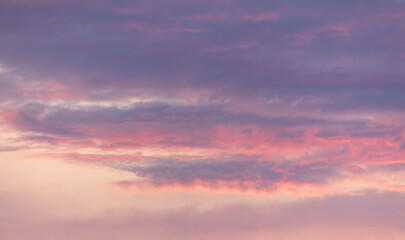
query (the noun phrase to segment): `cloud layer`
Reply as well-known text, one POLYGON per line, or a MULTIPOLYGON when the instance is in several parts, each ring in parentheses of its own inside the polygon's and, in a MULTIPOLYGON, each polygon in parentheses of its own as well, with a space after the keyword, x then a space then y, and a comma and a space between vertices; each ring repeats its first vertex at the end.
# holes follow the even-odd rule
MULTIPOLYGON (((369 239, 362 232, 374 228, 379 229, 376 239, 400 239, 404 228, 397 214, 403 206, 399 203, 405 190, 405 23, 405 4, 404 0, 336 1, 273 1, 209 0, 205 1, 89 0, 2 0, 0 4, 0 158, 5 170, 0 171, 0 189, 9 192, 18 189, 9 164, 30 158, 42 167, 47 160, 72 163, 85 170, 101 168, 120 177, 101 178, 103 187, 92 188, 88 192, 122 191, 130 195, 140 194, 139 199, 146 199, 146 194, 157 194, 163 201, 176 192, 190 193, 195 200, 202 188, 217 206, 223 201, 216 194, 235 194, 235 205, 247 194, 256 201, 262 197, 295 199, 297 205, 272 209, 264 207, 263 213, 250 202, 237 213, 233 205, 202 213, 187 210, 188 199, 179 200, 180 209, 168 209, 155 215, 147 211, 125 214, 115 211, 118 221, 110 221, 93 213, 85 220, 77 218, 67 222, 53 220, 53 213, 37 233, 36 239, 62 239, 62 233, 71 232, 80 236, 82 223, 86 228, 82 240, 118 236, 125 240, 131 234, 143 239, 163 238, 153 230, 158 228, 173 239, 189 239, 193 233, 202 239, 234 239, 238 230, 242 239, 267 239, 268 229, 275 230, 274 238, 291 240, 295 238, 278 229, 293 229, 311 239, 331 238, 327 229, 344 229, 341 239, 369 239), (106 226, 106 235, 91 232, 106 226), (133 224, 143 226, 145 230, 130 230, 133 224), (320 234, 311 238, 309 228, 320 234), (351 223, 356 226, 356 233, 350 232, 351 223)), ((23 205, 15 207, 16 213, 0 210, 0 227, 6 228, 4 237, 13 240, 27 239, 17 231, 35 228, 24 223, 19 228, 4 222, 10 216, 18 224, 26 218, 17 211, 23 205)), ((43 195, 33 184, 42 177, 29 169, 19 166, 22 176, 31 176, 33 181, 22 184, 31 191, 15 198, 21 200, 25 194, 43 195)), ((43 167, 41 171, 60 173, 64 170, 43 167)), ((5 197, 0 196, 0 203, 8 204, 5 197)), ((125 202, 125 197, 120 196, 117 202, 125 202)))

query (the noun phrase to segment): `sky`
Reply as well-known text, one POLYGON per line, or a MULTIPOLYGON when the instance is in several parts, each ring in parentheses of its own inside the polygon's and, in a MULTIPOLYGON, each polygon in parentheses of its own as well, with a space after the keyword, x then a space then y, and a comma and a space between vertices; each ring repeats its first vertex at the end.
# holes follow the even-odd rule
POLYGON ((399 0, 108 0, 0 0, 0 239, 11 240, 130 240, 134 239, 203 240, 322 240, 405 240, 405 61, 405 0, 399 0))

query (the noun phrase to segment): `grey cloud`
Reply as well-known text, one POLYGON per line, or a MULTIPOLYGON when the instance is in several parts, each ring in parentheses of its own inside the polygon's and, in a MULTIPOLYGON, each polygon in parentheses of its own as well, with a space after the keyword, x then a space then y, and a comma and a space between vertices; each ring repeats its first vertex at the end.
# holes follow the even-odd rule
POLYGON ((3 12, 0 23, 2 61, 13 67, 28 79, 57 79, 72 91, 79 88, 89 97, 98 97, 90 93, 108 89, 116 94, 101 96, 118 98, 136 93, 177 95, 183 91, 204 90, 223 97, 254 98, 260 96, 285 98, 281 108, 289 107, 292 102, 308 97, 318 101, 302 101, 298 108, 330 110, 403 110, 403 71, 398 53, 401 48, 402 37, 397 34, 398 20, 386 16, 394 15, 404 6, 397 2, 383 3, 379 1, 365 4, 358 1, 344 2, 324 1, 312 1, 304 5, 296 1, 270 2, 258 1, 254 4, 247 4, 242 1, 213 3, 178 1, 169 4, 163 1, 149 2, 103 1, 103 7, 91 1, 58 1, 59 4, 51 4, 43 6, 31 6, 3 4, 3 12), (219 14, 225 13, 231 16, 266 13, 277 12, 281 17, 275 21, 254 22, 200 21, 190 21, 189 15, 219 14), (337 37, 327 31, 314 36, 312 42, 294 46, 294 36, 309 34, 316 29, 331 25, 349 24, 355 20, 355 27, 347 37, 337 37), (199 33, 177 32, 155 35, 135 29, 124 29, 119 25, 127 22, 136 22, 150 28, 169 30, 173 28, 207 29, 199 33), (251 48, 215 53, 210 48, 250 43, 256 43, 251 48), (135 13, 123 14, 119 9, 136 9, 135 13), (377 17, 382 18, 376 20, 379 24, 365 21, 377 17), (393 39, 390 45, 382 36, 393 39), (330 96, 330 101, 322 101, 325 95, 330 96), (326 64, 330 67, 314 69, 326 64), (354 62, 347 65, 352 57, 354 62))
MULTIPOLYGON (((182 133, 198 136, 202 138, 216 127, 221 125, 238 127, 243 126, 256 126, 261 128, 265 131, 269 129, 276 132, 280 132, 279 136, 289 138, 293 136, 299 137, 305 129, 313 127, 322 127, 316 135, 325 138, 336 136, 349 135, 353 137, 377 137, 400 132, 402 128, 398 126, 371 125, 365 120, 337 120, 329 118, 303 117, 296 117, 288 115, 280 116, 264 116, 257 113, 237 113, 228 111, 223 105, 207 104, 201 105, 180 105, 155 102, 135 104, 131 108, 121 109, 114 107, 88 107, 79 110, 75 110, 63 107, 48 106, 40 104, 26 104, 13 111, 17 118, 12 124, 22 130, 70 137, 83 137, 87 134, 79 128, 85 126, 90 127, 104 125, 115 127, 121 124, 128 124, 135 129, 142 127, 152 127, 156 130, 167 130, 171 131, 178 130, 182 133), (292 136, 290 128, 298 128, 292 136)), ((160 143, 175 143, 187 145, 203 144, 203 142, 194 140, 187 140, 165 139, 160 143)))
POLYGON ((301 184, 306 183, 310 183, 322 185, 327 184, 330 180, 340 178, 341 163, 332 163, 322 162, 306 164, 295 163, 286 161, 279 165, 273 162, 253 160, 207 160, 192 160, 188 161, 168 160, 152 160, 145 162, 121 162, 101 163, 117 169, 131 172, 142 179, 138 180, 127 180, 115 183, 117 185, 125 188, 135 185, 142 187, 145 186, 156 186, 154 187, 175 185, 190 186, 203 185, 213 188, 230 188, 242 190, 273 191, 281 185, 285 183, 301 184))

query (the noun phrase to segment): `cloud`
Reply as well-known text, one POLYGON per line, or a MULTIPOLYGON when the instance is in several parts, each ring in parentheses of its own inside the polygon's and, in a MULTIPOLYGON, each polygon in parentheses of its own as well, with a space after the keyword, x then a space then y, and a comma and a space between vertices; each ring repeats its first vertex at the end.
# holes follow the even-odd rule
MULTIPOLYGON (((0 239, 41 239, 220 239, 304 239, 404 239, 404 222, 400 213, 404 212, 405 87, 404 52, 405 6, 403 0, 385 1, 378 0, 270 1, 215 0, 198 1, 182 0, 86 0, 2 0, 0 6, 0 164, 20 163, 8 171, 9 185, 0 185, 0 239), (94 201, 73 197, 84 204, 83 211, 77 211, 68 197, 59 202, 61 196, 72 196, 72 188, 58 188, 56 195, 36 185, 53 181, 34 169, 41 164, 38 160, 28 164, 21 159, 52 159, 41 168, 57 179, 59 174, 52 164, 61 159, 80 164, 85 181, 91 174, 90 167, 101 167, 107 173, 92 180, 104 186, 98 189, 62 168, 66 176, 66 186, 75 181, 94 201), (97 192, 103 190, 139 196, 131 205, 145 200, 146 192, 161 197, 157 205, 165 207, 170 194, 179 195, 178 209, 151 212, 134 208, 94 214, 93 210, 108 207, 97 201, 97 192), (251 203, 221 206, 217 193, 226 195, 231 193, 238 199, 248 195, 255 200, 284 199, 284 193, 296 196, 292 204, 255 206, 251 203), (197 210, 185 207, 190 200, 182 195, 185 191, 197 199, 201 187, 217 208, 197 210), (38 207, 29 193, 10 198, 19 189, 27 189, 34 195, 43 196, 38 207), (32 181, 16 181, 26 176, 33 172, 32 181), (55 212, 48 201, 63 206, 55 212), (322 199, 308 199, 307 196, 322 196, 322 199), (129 191, 111 187, 112 183, 129 191)), ((125 197, 115 199, 106 193, 104 199, 114 199, 122 208, 125 197)))
POLYGON ((251 21, 258 22, 269 20, 275 20, 279 18, 279 15, 276 13, 270 12, 266 12, 268 13, 249 14, 244 16, 244 19, 251 21))
MULTIPOLYGON (((273 170, 274 163, 268 162, 244 161, 227 161, 223 162, 206 160, 202 161, 197 161, 183 162, 166 160, 168 161, 154 161, 145 163, 140 166, 127 166, 123 165, 122 169, 118 163, 117 168, 135 173, 138 176, 144 179, 141 183, 158 187, 168 185, 181 185, 185 186, 202 185, 206 185, 209 187, 224 187, 243 189, 272 189, 275 183, 281 179, 282 175, 278 172, 273 170)), ((123 181, 119 185, 125 184, 123 181)))
POLYGON ((378 136, 380 135, 391 134, 401 128, 395 125, 377 125, 362 119, 344 120, 299 116, 292 116, 288 114, 281 116, 262 115, 254 112, 240 112, 229 110, 222 104, 173 104, 162 102, 150 102, 146 103, 132 103, 124 108, 117 106, 78 106, 75 110, 61 104, 54 106, 41 103, 23 104, 20 107, 8 110, 9 119, 8 123, 24 130, 60 135, 68 134, 75 134, 75 127, 78 131, 81 126, 101 125, 106 124, 112 126, 119 124, 126 123, 131 124, 135 127, 145 125, 155 125, 156 129, 170 125, 178 129, 186 129, 190 130, 198 128, 203 129, 211 129, 217 126, 223 125, 230 126, 256 126, 262 128, 270 127, 275 128, 304 127, 302 128, 321 127, 325 128, 318 133, 319 136, 326 137, 340 134, 338 131, 333 134, 324 131, 330 131, 337 128, 347 134, 352 131, 351 135, 359 134, 374 135, 378 136))
POLYGON ((341 164, 322 162, 314 163, 284 162, 280 164, 272 161, 244 160, 214 160, 207 159, 203 160, 191 160, 187 161, 171 160, 152 160, 140 162, 124 161, 115 161, 101 163, 118 169, 134 173, 140 179, 131 181, 127 180, 114 183, 117 185, 125 188, 133 186, 144 187, 162 187, 169 186, 192 187, 201 186, 216 189, 232 189, 254 191, 264 191, 271 192, 283 187, 287 184, 294 184, 298 185, 302 184, 325 185, 333 179, 337 179, 341 177, 340 173, 345 167, 341 164))
MULTIPOLYGON (((291 103, 307 98, 319 100, 304 103, 310 109, 378 110, 391 109, 402 110, 401 77, 404 73, 398 61, 401 38, 397 34, 398 19, 387 16, 401 16, 401 4, 397 2, 383 4, 374 0, 372 4, 327 2, 320 4, 257 3, 249 5, 242 2, 188 3, 173 3, 140 1, 132 6, 125 2, 104 1, 104 7, 98 6, 92 1, 86 1, 81 8, 77 2, 67 3, 63 1, 65 8, 50 4, 45 12, 43 7, 33 7, 28 14, 14 5, 4 4, 5 13, 0 21, 8 24, 2 27, 2 46, 11 46, 1 48, 4 63, 22 75, 27 83, 37 79, 54 79, 66 88, 62 93, 66 97, 79 91, 85 96, 94 98, 94 92, 111 92, 103 98, 113 95, 117 98, 136 94, 177 96, 186 92, 203 90, 212 96, 243 99, 279 98, 283 100, 281 108, 291 107, 291 103), (222 16, 247 16, 254 21, 221 21, 222 16), (311 40, 300 47, 293 43, 298 39, 290 36, 301 36, 311 40), (110 9, 137 9, 132 15, 110 9), (141 31, 129 31, 121 26, 129 25, 141 31), (350 37, 342 37, 334 33, 350 32, 350 37), (274 21, 262 21, 276 16, 283 16, 274 21), (206 49, 224 49, 228 51, 211 52, 206 49), (331 97, 331 101, 323 102, 325 94, 331 97), (329 14, 333 9, 345 14, 329 14), (240 48, 251 43, 255 47, 240 48), (194 16, 196 21, 189 21, 189 16, 194 16), (392 43, 382 36, 392 37, 392 43), (203 19, 219 19, 219 21, 207 21, 203 19)), ((55 94, 52 98, 62 98, 55 94)))
MULTIPOLYGON (((321 199, 316 198, 288 204, 266 204, 254 205, 243 203, 226 206, 220 206, 202 211, 188 207, 175 210, 167 210, 152 212, 136 209, 115 210, 82 219, 52 219, 43 212, 39 215, 23 214, 24 218, 20 218, 15 221, 16 225, 10 224, 10 219, 6 218, 11 210, 18 210, 20 206, 15 203, 7 203, 8 207, 0 218, 2 225, 7 227, 0 235, 5 238, 23 239, 29 237, 34 240, 55 237, 62 240, 77 237, 84 239, 110 239, 115 236, 125 240, 137 236, 143 239, 154 239, 163 237, 171 239, 188 239, 192 237, 199 239, 260 239, 261 235, 290 239, 300 232, 300 238, 309 239, 322 239, 326 236, 336 240, 343 236, 347 239, 369 239, 373 237, 383 238, 388 237, 399 240, 403 234, 404 225, 401 214, 404 210, 404 195, 400 193, 384 192, 386 193, 365 192, 352 196, 331 196, 321 199), (311 233, 306 233, 301 229, 308 229, 311 233), (22 228, 26 231, 17 231, 22 228)), ((26 211, 33 213, 32 209, 25 207, 26 211)))

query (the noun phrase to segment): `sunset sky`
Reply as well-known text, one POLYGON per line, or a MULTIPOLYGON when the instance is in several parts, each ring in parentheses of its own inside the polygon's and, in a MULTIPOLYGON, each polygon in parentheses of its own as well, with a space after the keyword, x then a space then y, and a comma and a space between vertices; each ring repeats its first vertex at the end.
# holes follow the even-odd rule
POLYGON ((405 240, 405 0, 94 0, 0 0, 0 240, 7 240, 277 240, 405 240))

